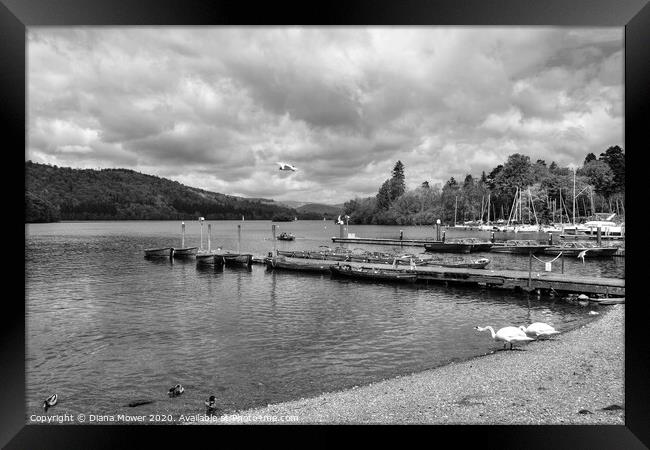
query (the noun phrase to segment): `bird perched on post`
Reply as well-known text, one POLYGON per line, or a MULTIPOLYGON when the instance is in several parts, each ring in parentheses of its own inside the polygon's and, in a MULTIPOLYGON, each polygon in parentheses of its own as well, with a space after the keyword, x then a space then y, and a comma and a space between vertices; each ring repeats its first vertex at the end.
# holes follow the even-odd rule
POLYGON ((168 393, 169 397, 175 397, 180 395, 184 393, 184 388, 179 384, 178 384, 173 387, 169 389, 168 393))
POLYGON ((52 407, 57 404, 58 398, 58 397, 56 393, 46 399, 43 404, 43 408, 45 412, 51 407, 52 407))
POLYGON ((204 401, 206 408, 206 415, 211 416, 215 415, 215 414, 217 410, 216 399, 214 395, 211 395, 208 400, 204 401))

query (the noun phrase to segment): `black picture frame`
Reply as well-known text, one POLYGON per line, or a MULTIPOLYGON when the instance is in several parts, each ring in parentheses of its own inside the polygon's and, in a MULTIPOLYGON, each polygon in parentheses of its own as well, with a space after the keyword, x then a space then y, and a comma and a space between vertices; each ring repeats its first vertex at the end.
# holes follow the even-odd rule
MULTIPOLYGON (((509 25, 607 26, 625 27, 625 148, 627 157, 638 164, 628 164, 626 204, 631 218, 626 224, 627 239, 643 239, 638 227, 644 205, 643 190, 634 187, 643 177, 642 153, 648 149, 647 119, 649 110, 650 10, 647 0, 378 0, 323 2, 239 2, 224 0, 145 0, 136 2, 125 0, 0 0, 0 115, 5 156, 11 157, 5 167, 14 177, 3 177, 5 197, 13 214, 5 218, 10 235, 20 232, 16 216, 22 214, 23 200, 14 186, 22 175, 12 168, 25 165, 18 148, 25 148, 26 62, 25 31, 30 26, 124 25, 509 25)), ((410 434, 416 428, 430 446, 447 441, 461 447, 473 441, 491 448, 645 448, 650 445, 649 353, 645 333, 646 301, 635 273, 643 269, 643 247, 627 246, 627 288, 633 290, 626 305, 625 426, 450 426, 420 427, 359 427, 378 438, 400 431, 410 434)), ((14 294, 4 296, 4 306, 11 310, 2 327, 2 384, 0 443, 7 448, 105 448, 126 447, 142 436, 151 447, 157 442, 187 442, 187 434, 200 434, 206 445, 219 443, 226 432, 240 445, 262 434, 282 434, 284 439, 277 441, 281 446, 293 439, 301 445, 309 445, 317 438, 342 427, 260 426, 248 427, 92 426, 25 425, 25 304, 18 297, 25 288, 24 282, 14 294)), ((20 242, 11 242, 17 247, 5 258, 16 272, 22 270, 15 257, 21 253, 20 242)), ((17 275, 6 278, 15 286, 19 283, 17 275)))

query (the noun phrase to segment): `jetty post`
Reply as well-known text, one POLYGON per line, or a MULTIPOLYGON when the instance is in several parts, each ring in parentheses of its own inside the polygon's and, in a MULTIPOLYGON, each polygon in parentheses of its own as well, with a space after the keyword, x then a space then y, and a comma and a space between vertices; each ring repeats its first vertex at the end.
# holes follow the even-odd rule
POLYGON ((561 251, 561 273, 564 274, 564 255, 561 251))
POLYGON ((272 224, 272 228, 273 246, 273 255, 277 254, 276 253, 276 225, 274 224, 272 224))
POLYGON ((181 248, 185 248, 184 242, 185 238, 185 224, 182 220, 182 241, 181 248))
POLYGON ((446 231, 442 231, 442 241, 444 244, 445 240, 445 235, 446 231))
POLYGON ((240 253, 241 243, 241 224, 239 224, 237 225, 238 231, 238 240, 237 249, 237 253, 240 253))
POLYGON ((210 253, 211 249, 211 224, 208 224, 208 241, 207 239, 208 247, 208 253, 210 253))
POLYGON ((340 237, 341 239, 345 238, 344 233, 344 224, 342 223, 339 224, 340 228, 340 237))
POLYGON ((532 250, 529 250, 529 266, 528 283, 527 285, 529 289, 531 286, 532 267, 532 250))
POLYGON ((436 240, 440 241, 439 240, 441 239, 440 234, 440 226, 441 222, 440 219, 437 219, 436 224, 436 240))
POLYGON ((200 238, 200 249, 203 250, 202 244, 203 242, 203 223, 204 219, 203 217, 199 217, 200 227, 200 233, 201 231, 200 238))
POLYGON ((548 242, 549 245, 553 245, 553 234, 551 233, 549 233, 549 237, 548 242))
POLYGON ((490 239, 492 243, 495 243, 495 234, 493 231, 491 234, 491 239, 490 239))
POLYGON ((597 244, 600 248, 601 244, 602 236, 601 230, 601 226, 597 227, 597 244))

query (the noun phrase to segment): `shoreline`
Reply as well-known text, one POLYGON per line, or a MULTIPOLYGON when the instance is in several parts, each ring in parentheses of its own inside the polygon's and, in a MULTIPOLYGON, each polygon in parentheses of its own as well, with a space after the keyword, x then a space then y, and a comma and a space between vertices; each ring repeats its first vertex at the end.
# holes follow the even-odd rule
MULTIPOLYGON (((519 351, 498 351, 416 373, 388 379, 366 385, 306 398, 230 413, 211 423, 222 424, 487 424, 599 424, 624 425, 624 304, 611 306, 592 322, 562 334, 551 340, 530 342, 519 351)), ((495 350, 502 345, 495 342, 495 350)))

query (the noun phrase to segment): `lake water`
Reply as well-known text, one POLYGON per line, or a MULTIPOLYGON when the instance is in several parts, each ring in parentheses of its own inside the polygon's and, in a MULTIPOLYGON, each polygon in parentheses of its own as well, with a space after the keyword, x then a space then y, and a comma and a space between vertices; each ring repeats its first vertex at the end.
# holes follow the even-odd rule
MULTIPOLYGON (((473 331, 475 325, 507 326, 543 321, 564 332, 590 321, 589 311, 598 308, 571 305, 561 299, 538 298, 515 292, 442 285, 406 286, 333 279, 329 276, 269 271, 263 266, 219 271, 198 269, 194 261, 144 260, 143 248, 171 246, 181 247, 180 221, 74 222, 26 225, 26 415, 42 413, 42 401, 54 391, 60 398, 55 413, 92 414, 204 414, 203 401, 213 393, 224 413, 309 396, 432 368, 452 361, 466 359, 500 347, 487 334, 473 331), (169 399, 165 392, 178 382, 187 389, 181 397, 169 399), (141 398, 155 402, 130 409, 126 404, 141 398)), ((238 250, 237 224, 241 224, 241 250, 261 256, 274 249, 269 221, 216 221, 203 223, 203 246, 207 246, 207 223, 212 223, 212 247, 238 250)), ((279 230, 296 234, 295 242, 276 241, 277 249, 315 249, 322 245, 335 246, 330 237, 339 235, 339 227, 330 221, 299 221, 279 224, 279 230)), ((624 277, 624 258, 598 260, 565 259, 565 272, 599 276, 624 277)), ((401 228, 405 238, 433 237, 433 227, 350 226, 348 231, 363 237, 398 237, 401 228)), ((476 255, 490 258, 489 268, 528 269, 528 256, 488 253, 476 255)), ((201 228, 198 221, 186 221, 186 246, 199 245, 201 228)), ((489 233, 449 230, 446 238, 471 235, 489 238, 489 233)), ((350 247, 378 250, 383 247, 356 245, 350 247)), ((405 247, 405 251, 422 252, 422 247, 405 247)), ((543 271, 543 264, 536 262, 533 270, 543 271)), ((561 270, 557 260, 552 270, 561 270)))

